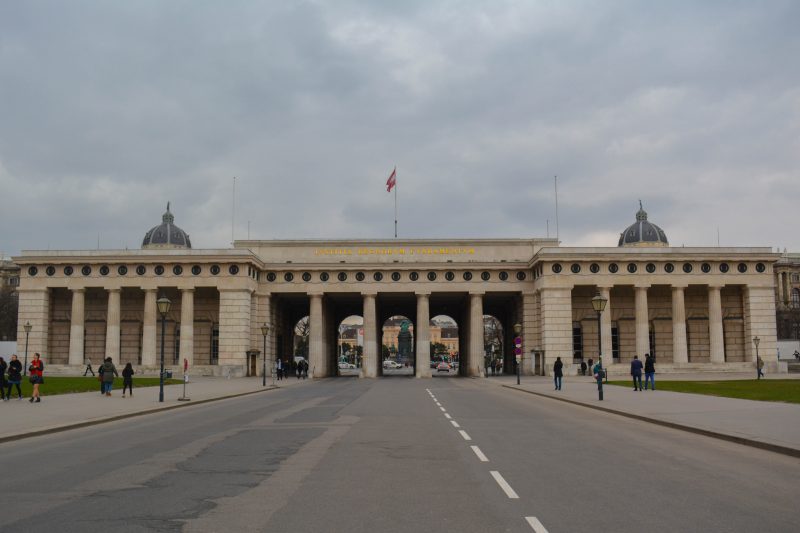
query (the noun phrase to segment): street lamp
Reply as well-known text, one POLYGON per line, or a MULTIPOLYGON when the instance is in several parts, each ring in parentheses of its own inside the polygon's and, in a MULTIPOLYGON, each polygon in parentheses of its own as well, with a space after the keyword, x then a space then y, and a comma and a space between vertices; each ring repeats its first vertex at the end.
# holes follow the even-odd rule
POLYGON ((26 334, 25 354, 24 358, 23 375, 27 375, 27 366, 28 348, 29 334, 32 329, 32 325, 27 320, 23 327, 26 334))
POLYGON ((267 346, 267 336, 271 327, 265 322, 260 328, 263 336, 264 342, 264 350, 262 360, 262 386, 266 386, 266 368, 267 346))
POLYGON ((758 350, 759 344, 761 339, 757 336, 753 338, 753 342, 755 346, 756 350, 756 357, 755 364, 757 371, 757 379, 761 379, 761 373, 758 367, 759 363, 759 355, 758 350))
MULTIPOLYGON (((597 314, 598 332, 598 349, 601 371, 603 368, 602 336, 601 316, 607 304, 608 300, 602 296, 598 291, 591 301, 593 308, 597 314)), ((598 387, 599 401, 603 401, 602 375, 598 380, 598 387)), ((606 378, 607 376, 607 370, 606 372, 606 378)))
POLYGON ((513 325, 513 330, 515 334, 515 352, 517 381, 517 385, 521 384, 520 383, 521 361, 522 354, 521 341, 521 337, 522 325, 518 323, 513 325))
POLYGON ((164 402, 164 363, 165 341, 165 331, 166 317, 169 312, 171 305, 171 301, 163 296, 156 301, 158 311, 161 316, 161 345, 160 368, 160 379, 159 402, 164 402))

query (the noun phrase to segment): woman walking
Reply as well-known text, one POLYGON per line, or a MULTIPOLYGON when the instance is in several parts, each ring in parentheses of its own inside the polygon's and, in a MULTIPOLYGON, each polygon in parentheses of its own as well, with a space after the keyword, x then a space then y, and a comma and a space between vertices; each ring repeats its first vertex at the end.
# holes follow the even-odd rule
POLYGON ((133 379, 134 371, 130 362, 128 362, 122 372, 123 382, 123 392, 122 397, 125 398, 126 387, 129 391, 132 398, 133 394, 132 388, 133 384, 133 379))
POLYGON ((107 396, 111 396, 111 392, 113 385, 114 377, 119 375, 112 360, 109 356, 105 361, 102 366, 103 371, 102 376, 103 381, 102 382, 106 397, 107 396))
POLYGON ((19 400, 23 398, 21 390, 22 368, 22 364, 18 359, 16 354, 13 354, 8 365, 8 380, 7 391, 5 395, 5 400, 10 400, 11 391, 13 386, 16 386, 19 400))
POLYGON ((3 357, 0 357, 0 394, 2 394, 2 400, 6 400, 5 396, 6 380, 5 376, 8 366, 6 362, 3 357))
POLYGON ((30 399, 31 403, 37 403, 41 402, 39 389, 40 385, 44 383, 43 376, 44 365, 40 357, 40 353, 35 353, 32 361, 28 369, 30 374, 30 381, 33 386, 32 395, 30 399))
POLYGON ((560 357, 556 357, 558 358, 554 364, 554 378, 555 390, 561 390, 563 374, 563 364, 560 357))

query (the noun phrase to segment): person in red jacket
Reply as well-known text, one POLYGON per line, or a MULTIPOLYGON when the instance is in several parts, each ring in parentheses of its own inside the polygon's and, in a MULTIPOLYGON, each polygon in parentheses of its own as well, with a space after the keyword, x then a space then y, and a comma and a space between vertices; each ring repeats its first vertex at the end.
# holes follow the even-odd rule
POLYGON ((33 386, 33 390, 30 402, 40 402, 40 397, 39 388, 40 384, 44 383, 43 376, 44 365, 40 357, 40 353, 35 353, 32 361, 29 367, 30 381, 33 386))

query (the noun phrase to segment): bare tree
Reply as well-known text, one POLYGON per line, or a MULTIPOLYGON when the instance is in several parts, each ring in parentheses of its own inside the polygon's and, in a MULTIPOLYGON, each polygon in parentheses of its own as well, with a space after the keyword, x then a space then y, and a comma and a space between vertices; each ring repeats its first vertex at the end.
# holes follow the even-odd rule
POLYGON ((18 293, 10 287, 2 287, 0 290, 0 340, 5 341, 13 341, 17 340, 18 304, 18 293))

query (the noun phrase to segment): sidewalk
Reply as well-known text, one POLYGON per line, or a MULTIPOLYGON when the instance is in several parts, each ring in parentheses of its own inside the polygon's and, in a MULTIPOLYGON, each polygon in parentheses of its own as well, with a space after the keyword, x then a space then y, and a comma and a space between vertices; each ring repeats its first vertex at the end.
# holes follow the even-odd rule
POLYGON ((268 378, 266 388, 262 387, 262 378, 246 378, 196 377, 187 385, 187 395, 192 401, 177 401, 183 394, 183 384, 164 386, 164 403, 158 403, 159 387, 134 388, 134 396, 123 398, 121 389, 112 391, 112 397, 103 397, 99 391, 92 392, 47 396, 46 384, 42 388, 42 402, 37 404, 30 404, 27 398, 21 400, 13 399, 0 403, 0 415, 2 419, 0 426, 0 443, 41 434, 57 432, 147 413, 178 408, 211 401, 311 383, 312 380, 289 379, 277 381, 275 389, 268 378))
MULTIPOLYGON (((495 386, 501 386, 538 395, 557 399, 645 421, 790 455, 800 457, 800 405, 795 404, 746 400, 663 391, 648 391, 636 392, 625 386, 604 385, 604 400, 599 402, 596 382, 590 377, 576 377, 564 378, 561 391, 554 391, 552 377, 523 376, 518 387, 515 376, 503 376, 483 380, 495 386)), ((738 379, 749 379, 753 377, 738 375, 738 379)), ((712 376, 703 376, 703 380, 712 380, 712 376)), ((726 379, 733 378, 726 374, 726 379)))

